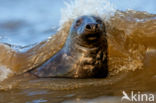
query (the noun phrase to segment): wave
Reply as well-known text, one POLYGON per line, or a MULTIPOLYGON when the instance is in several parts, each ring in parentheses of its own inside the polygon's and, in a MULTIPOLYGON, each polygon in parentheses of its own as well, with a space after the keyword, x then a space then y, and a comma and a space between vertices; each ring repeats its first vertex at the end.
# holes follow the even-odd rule
MULTIPOLYGON (((93 15, 101 17, 106 26, 107 35, 108 43, 108 48, 109 72, 110 76, 118 74, 123 71, 135 71, 139 69, 143 69, 144 64, 144 60, 146 56, 147 50, 151 49, 151 48, 155 49, 156 48, 155 43, 156 45, 156 15, 154 14, 150 14, 146 12, 143 12, 131 10, 123 12, 124 11, 119 11, 114 8, 112 4, 106 0, 75 0, 74 2, 70 2, 66 3, 66 8, 62 8, 62 14, 60 22, 60 28, 56 34, 47 40, 40 43, 31 48, 30 50, 26 51, 19 55, 14 51, 12 58, 11 56, 9 56, 13 54, 6 54, 2 56, 3 58, 3 62, 1 59, 0 64, 1 64, 7 68, 13 69, 15 74, 18 74, 24 71, 24 72, 38 66, 47 60, 60 50, 64 44, 68 35, 70 26, 74 19, 80 16, 85 15, 93 15), (12 64, 7 61, 12 60, 12 64), (18 62, 18 66, 14 64, 18 62), (18 71, 21 67, 23 69, 19 71, 18 71), (13 60, 17 60, 14 63, 13 60)), ((11 49, 4 51, 4 52, 13 50, 9 47, 11 49)), ((3 49, 0 49, 1 52, 2 50, 3 49)))

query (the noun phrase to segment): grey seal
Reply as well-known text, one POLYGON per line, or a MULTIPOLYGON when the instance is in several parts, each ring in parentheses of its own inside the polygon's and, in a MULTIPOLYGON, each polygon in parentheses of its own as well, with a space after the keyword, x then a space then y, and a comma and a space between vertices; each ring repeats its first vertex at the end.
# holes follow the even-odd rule
POLYGON ((71 26, 70 29, 67 39, 63 48, 47 61, 43 64, 41 65, 37 68, 31 71, 32 74, 38 77, 58 77, 77 78, 88 78, 92 77, 95 78, 106 77, 108 74, 108 70, 107 49, 108 47, 106 35, 106 30, 105 25, 102 20, 98 17, 94 16, 82 16, 74 20, 74 21, 71 26))

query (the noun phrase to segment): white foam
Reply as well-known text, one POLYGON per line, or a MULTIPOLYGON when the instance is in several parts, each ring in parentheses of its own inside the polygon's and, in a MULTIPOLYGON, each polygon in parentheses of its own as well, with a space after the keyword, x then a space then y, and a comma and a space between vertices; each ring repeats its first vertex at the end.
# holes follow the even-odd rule
POLYGON ((108 0, 71 0, 73 1, 65 2, 66 8, 61 9, 61 15, 60 26, 66 22, 71 19, 74 19, 80 16, 85 15, 93 15, 97 16, 102 17, 102 18, 107 20, 108 19, 113 15, 116 9, 114 7, 108 0))
POLYGON ((10 73, 11 75, 12 71, 8 68, 4 66, 0 66, 0 81, 2 81, 8 77, 10 73))

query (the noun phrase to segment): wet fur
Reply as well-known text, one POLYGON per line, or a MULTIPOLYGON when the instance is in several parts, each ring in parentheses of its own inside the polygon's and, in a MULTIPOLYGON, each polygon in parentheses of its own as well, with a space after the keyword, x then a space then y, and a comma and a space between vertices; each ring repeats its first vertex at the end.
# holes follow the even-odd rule
MULTIPOLYGON (((100 32, 96 33, 89 33, 84 30, 81 31, 83 32, 78 35, 77 31, 79 30, 74 28, 75 24, 74 22, 71 27, 71 30, 65 45, 62 49, 61 51, 60 51, 54 56, 40 67, 32 71, 33 74, 39 77, 60 77, 79 78, 99 77, 106 77, 108 73, 107 58, 107 43, 105 27, 103 26, 102 30, 100 32), (87 36, 89 36, 96 35, 96 38, 99 38, 94 40, 89 40, 90 37, 87 36)), ((77 19, 89 19, 93 20, 97 18, 98 17, 90 16, 84 16, 77 19)), ((82 26, 86 24, 82 24, 81 28, 85 28, 82 26)))

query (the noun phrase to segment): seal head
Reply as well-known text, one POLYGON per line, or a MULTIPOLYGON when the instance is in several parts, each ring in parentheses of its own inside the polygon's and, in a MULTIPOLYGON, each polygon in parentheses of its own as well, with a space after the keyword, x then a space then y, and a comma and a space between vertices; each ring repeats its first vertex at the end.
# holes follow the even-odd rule
POLYGON ((99 77, 106 77, 108 73, 107 58, 107 43, 105 26, 103 22, 99 17, 91 16, 82 16, 75 20, 71 26, 69 34, 66 42, 64 47, 53 57, 45 63, 40 67, 36 69, 36 70, 32 72, 39 77, 63 77, 80 78, 99 77))

